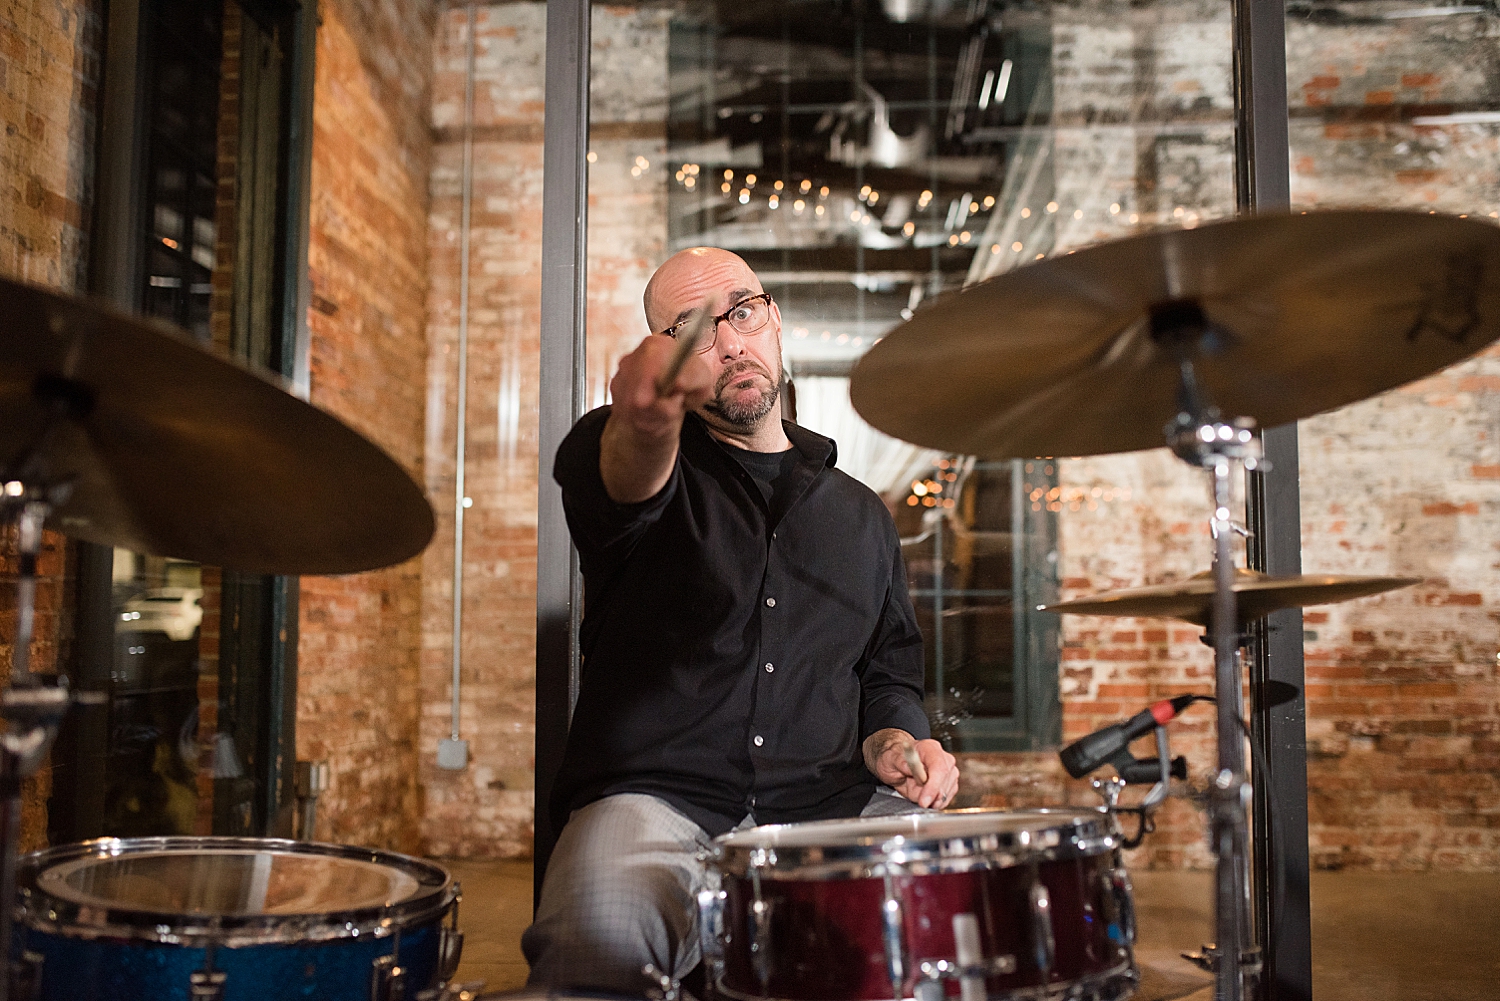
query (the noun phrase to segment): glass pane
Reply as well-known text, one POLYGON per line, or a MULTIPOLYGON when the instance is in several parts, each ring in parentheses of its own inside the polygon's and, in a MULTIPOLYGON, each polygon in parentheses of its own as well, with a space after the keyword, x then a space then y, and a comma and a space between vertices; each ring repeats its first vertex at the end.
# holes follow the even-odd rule
POLYGON ((198 693, 204 593, 201 566, 192 563, 115 550, 113 586, 115 657, 110 676, 109 743, 105 768, 105 831, 121 837, 194 833, 197 813, 198 693))
MULTIPOLYGON (((1375 598, 1307 610, 1305 647, 1314 991, 1319 996, 1470 996, 1492 966, 1493 948, 1465 934, 1465 915, 1489 912, 1500 858, 1493 805, 1496 683, 1493 608, 1497 569, 1488 554, 1495 540, 1497 355, 1493 348, 1425 380, 1301 423, 1299 433, 1303 563, 1308 571, 1417 576, 1423 583, 1375 598), (1381 953, 1351 947, 1351 927, 1376 940, 1399 936, 1406 948, 1381 953), (1377 915, 1402 913, 1401 928, 1376 926, 1377 915)), ((1293 208, 1396 208, 1461 215, 1491 223, 1500 217, 1500 80, 1494 72, 1497 19, 1493 6, 1375 2, 1289 6, 1287 32, 1293 208)))
MULTIPOLYGON (((840 466, 883 496, 898 518, 917 602, 925 608, 931 698, 952 705, 952 677, 982 687, 954 746, 997 749, 1042 746, 1060 736, 1058 635, 1086 661, 1063 678, 1063 695, 1086 721, 1101 684, 1140 687, 1202 681, 1166 658, 1153 679, 1139 678, 1098 641, 1098 628, 1037 613, 1034 605, 1055 599, 1060 581, 1074 594, 1189 575, 1207 566, 1206 532, 1195 528, 1130 539, 1115 527, 1142 503, 1142 483, 1165 481, 1169 497, 1188 501, 1173 523, 1197 526, 1208 507, 1201 477, 1162 455, 1051 462, 1033 486, 1013 465, 972 473, 964 508, 952 479, 973 462, 897 442, 871 429, 848 404, 848 373, 861 354, 932 297, 1057 253, 1160 226, 1191 226, 1235 212, 1229 9, 1157 5, 842 4, 816 1, 737 8, 705 3, 680 4, 670 14, 595 8, 590 189, 590 403, 603 403, 615 361, 645 333, 638 297, 653 267, 675 251, 701 243, 735 250, 751 264, 782 311, 784 361, 800 423, 838 440, 840 466), (969 601, 967 590, 993 608, 943 615, 969 601), (940 557, 931 552, 940 531, 951 545, 940 557), (1003 607, 1011 620, 1003 631, 993 621, 1003 607)), ((1186 638, 1179 659, 1198 656, 1196 639, 1186 638)))

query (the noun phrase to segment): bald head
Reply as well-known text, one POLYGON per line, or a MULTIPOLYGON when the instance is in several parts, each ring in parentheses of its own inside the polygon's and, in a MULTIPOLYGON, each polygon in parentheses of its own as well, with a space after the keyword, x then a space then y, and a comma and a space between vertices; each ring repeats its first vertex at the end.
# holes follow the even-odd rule
MULTIPOLYGON (((642 299, 649 331, 658 332, 685 318, 691 307, 683 301, 685 294, 690 296, 707 283, 710 277, 738 273, 743 288, 753 292, 764 291, 753 271, 743 259, 729 251, 712 247, 695 247, 680 251, 669 258, 657 269, 648 282, 642 299)), ((726 303, 716 306, 721 310, 730 304, 726 303)))

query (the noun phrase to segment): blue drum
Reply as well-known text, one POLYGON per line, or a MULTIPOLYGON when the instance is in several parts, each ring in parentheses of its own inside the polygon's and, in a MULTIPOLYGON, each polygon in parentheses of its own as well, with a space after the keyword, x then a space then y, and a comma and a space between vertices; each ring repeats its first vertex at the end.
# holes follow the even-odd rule
POLYGON ((217 837, 103 839, 51 848, 23 857, 18 864, 18 904, 12 952, 22 971, 21 997, 47 1001, 86 998, 146 998, 179 1001, 284 1001, 391 1001, 408 998, 451 978, 457 966, 463 938, 457 928, 458 886, 441 866, 393 852, 281 840, 217 837))

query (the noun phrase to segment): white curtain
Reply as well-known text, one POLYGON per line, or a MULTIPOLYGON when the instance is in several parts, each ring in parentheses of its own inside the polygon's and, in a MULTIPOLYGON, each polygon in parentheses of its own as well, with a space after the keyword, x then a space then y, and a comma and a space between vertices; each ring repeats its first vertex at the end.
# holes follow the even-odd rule
POLYGON ((837 466, 881 495, 903 496, 913 479, 926 472, 944 454, 891 438, 870 426, 855 411, 849 398, 849 379, 841 377, 803 376, 795 379, 798 424, 835 440, 838 451, 837 466))

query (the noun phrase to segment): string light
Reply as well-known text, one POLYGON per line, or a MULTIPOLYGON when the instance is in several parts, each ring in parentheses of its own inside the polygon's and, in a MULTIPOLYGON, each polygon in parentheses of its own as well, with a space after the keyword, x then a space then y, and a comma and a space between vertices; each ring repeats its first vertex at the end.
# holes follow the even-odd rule
POLYGON ((1022 207, 1020 214, 1022 218, 1028 218, 1032 215, 1030 207, 1022 207))
POLYGON ((799 191, 804 194, 808 193, 810 190, 812 185, 810 179, 804 179, 800 182, 799 191))
POLYGON ((915 223, 912 221, 907 221, 902 228, 903 235, 907 237, 913 237, 915 230, 915 223))
POLYGON ((1049 201, 1045 207, 1046 212, 1050 214, 1058 212, 1059 204, 1055 201, 1049 201))

